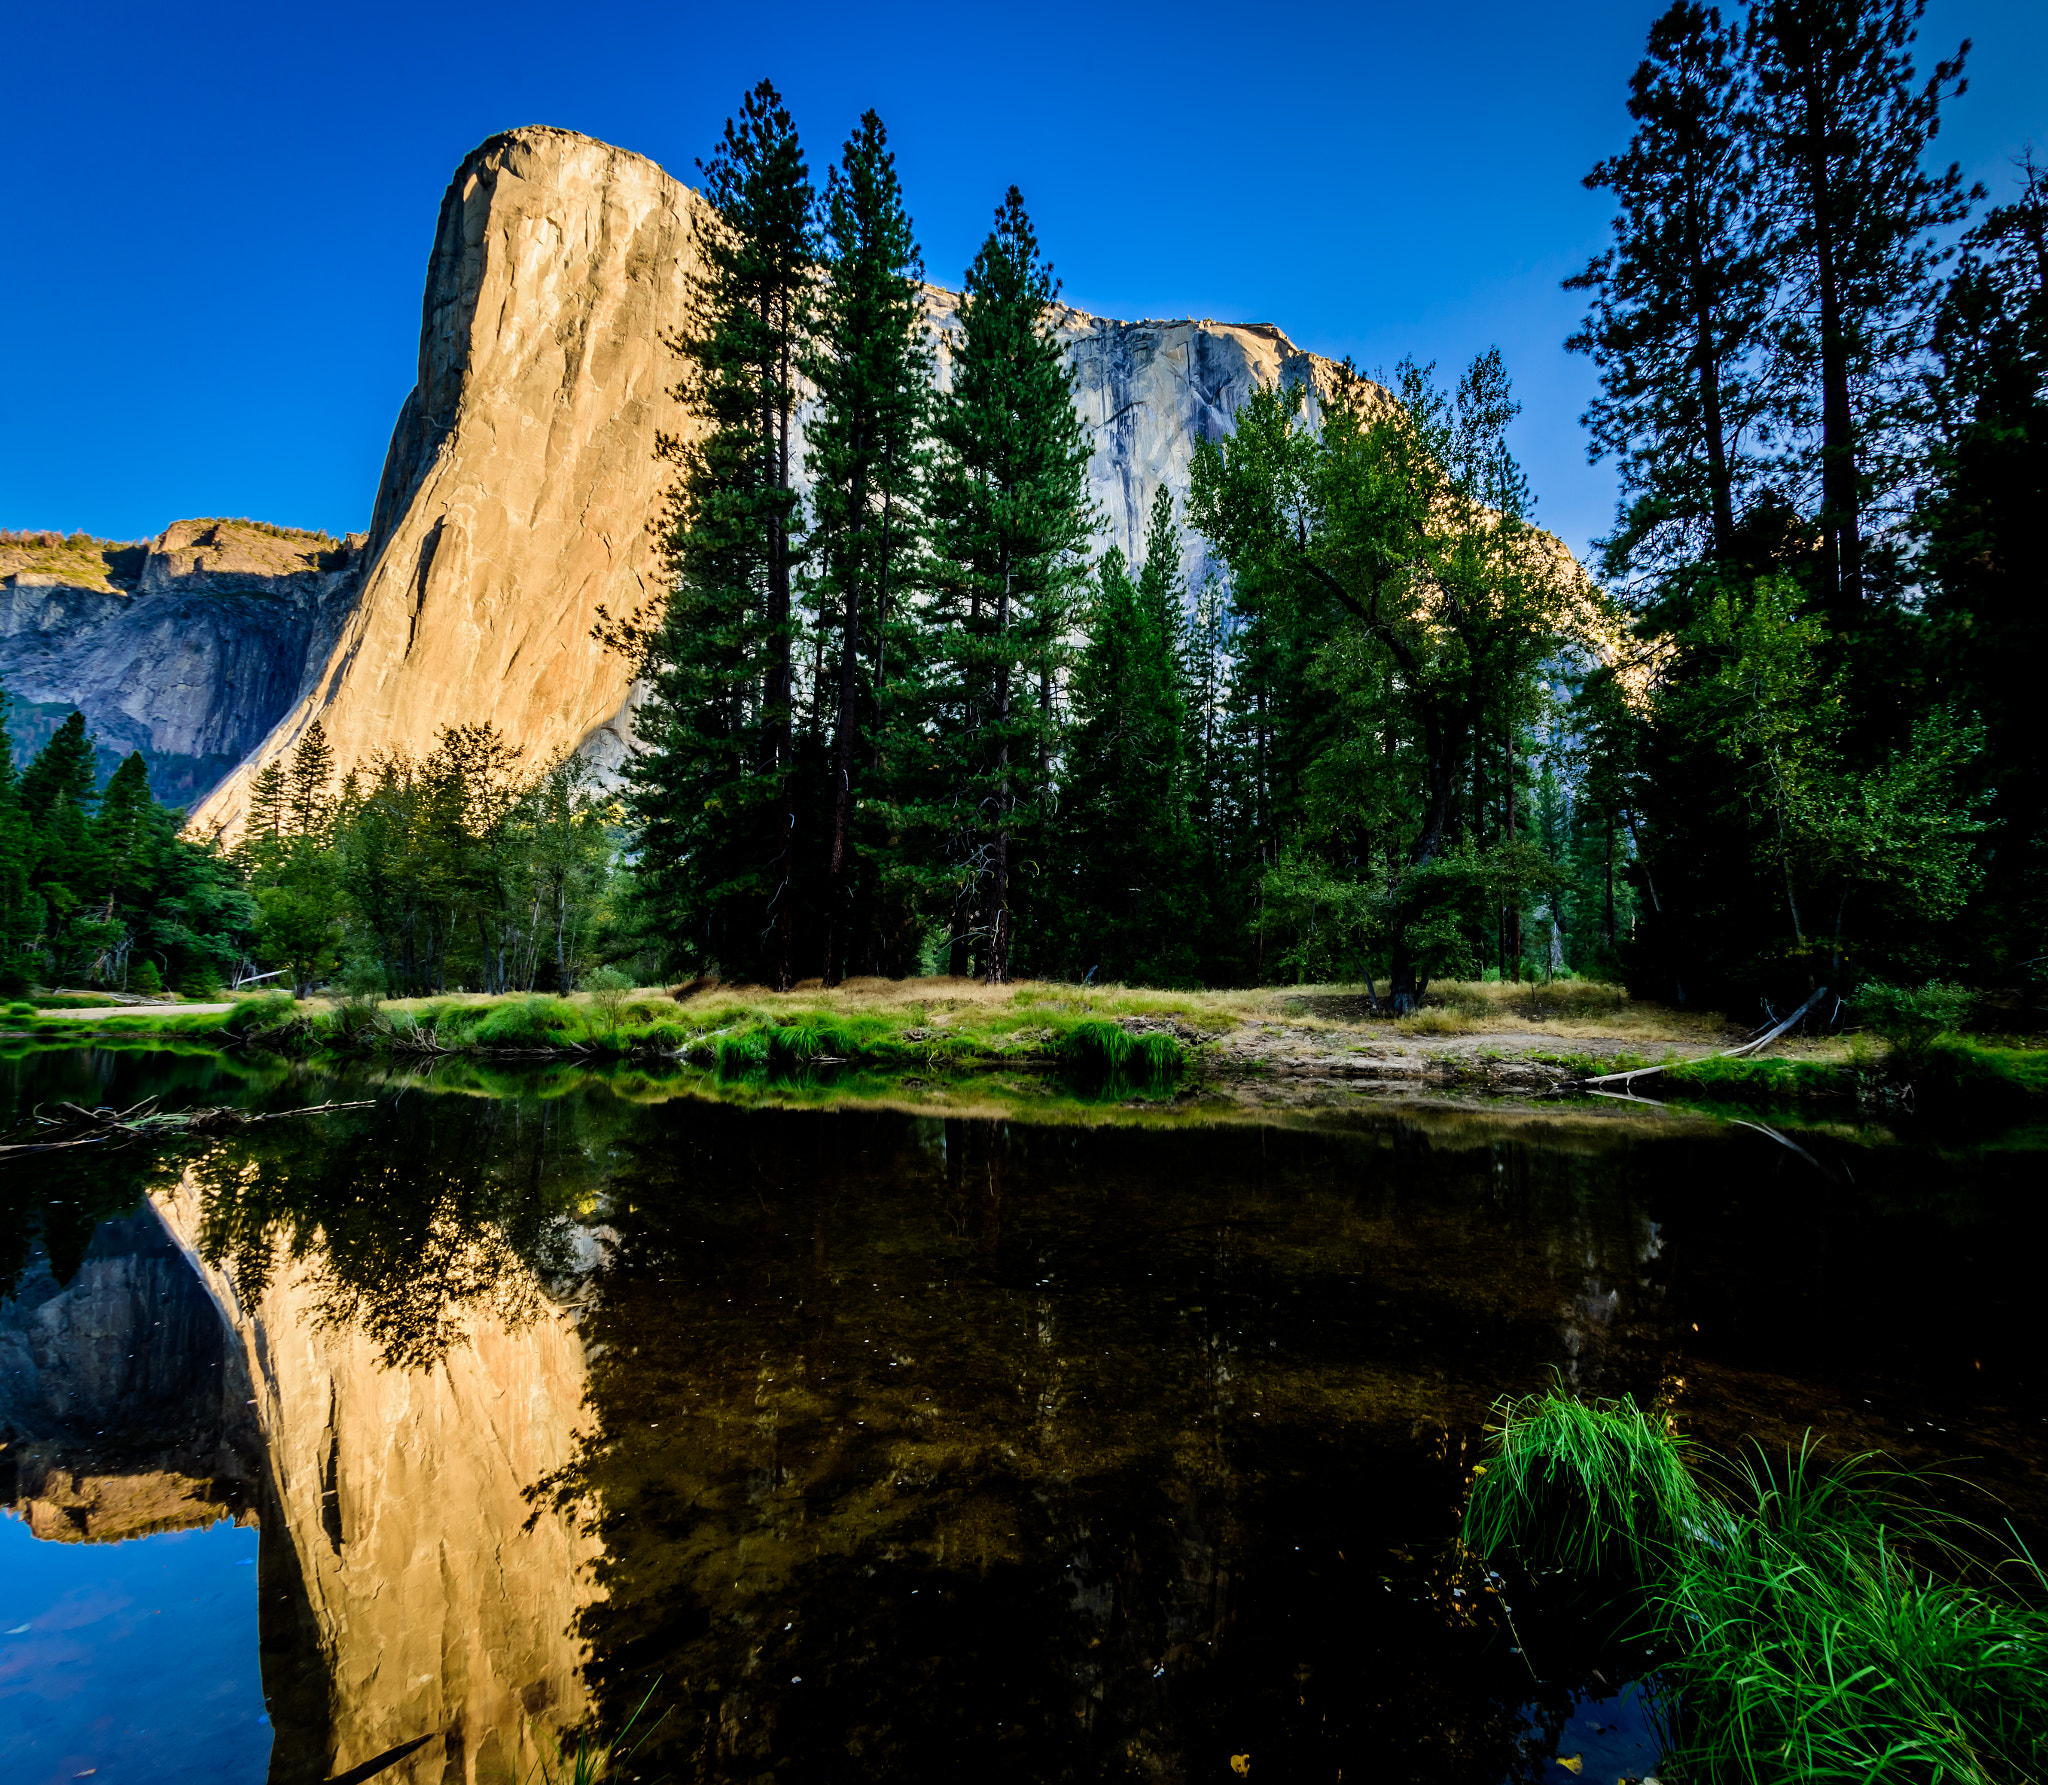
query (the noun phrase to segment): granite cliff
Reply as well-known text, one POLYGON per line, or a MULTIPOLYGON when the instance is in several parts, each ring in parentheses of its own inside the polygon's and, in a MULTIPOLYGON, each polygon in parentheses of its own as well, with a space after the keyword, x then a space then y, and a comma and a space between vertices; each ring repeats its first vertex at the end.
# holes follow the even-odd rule
POLYGON ((360 542, 237 521, 188 519, 141 544, 28 535, 0 541, 0 679, 14 703, 11 727, 19 754, 35 748, 74 705, 83 711, 107 758, 142 750, 158 797, 179 805, 202 798, 258 746, 303 693, 312 667, 325 659, 355 598, 360 542))
MULTIPOLYGON (((32 701, 78 701, 105 735, 234 766, 194 813, 202 830, 227 835, 240 824, 252 775, 320 718, 343 767, 387 749, 424 754, 444 723, 491 719, 537 760, 574 748, 609 769, 631 748, 632 693, 624 665, 589 638, 596 608, 629 613, 658 588, 658 566, 646 526, 663 482, 654 435, 685 426, 669 391, 676 370, 661 335, 682 320, 697 196, 647 159, 570 132, 531 126, 489 139, 465 159, 444 196, 429 257, 416 382, 397 419, 367 532, 334 568, 307 566, 305 585, 177 604, 144 571, 133 590, 60 588, 15 577, 0 624, 0 682, 32 701)), ((1155 489, 1185 492, 1194 441, 1223 434, 1252 388, 1276 382, 1323 388, 1336 370, 1271 327, 1196 320, 1114 321, 1063 307, 1053 319, 1075 372, 1076 403, 1096 436, 1089 480, 1110 540, 1135 556, 1155 489)), ((957 296, 934 286, 926 295, 944 382, 957 296)), ((1198 579, 1206 566, 1197 540, 1186 568, 1198 579)))

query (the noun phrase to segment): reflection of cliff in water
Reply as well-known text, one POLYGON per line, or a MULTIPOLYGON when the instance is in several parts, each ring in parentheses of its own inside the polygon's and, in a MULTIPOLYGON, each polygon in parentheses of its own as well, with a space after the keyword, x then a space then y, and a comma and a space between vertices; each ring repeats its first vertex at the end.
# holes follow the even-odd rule
POLYGON ((567 1460, 584 1391, 584 1358, 573 1312, 545 1291, 528 1255, 572 1281, 577 1237, 563 1210, 584 1188, 582 1155, 552 1123, 519 1106, 417 1101, 356 1120, 223 1145, 152 1200, 226 1319, 262 1439, 268 1493, 299 1578, 326 1687, 326 1733, 279 1731, 272 1779, 319 1781, 426 1736, 431 1740, 378 1777, 395 1781, 528 1779, 558 1731, 582 1720, 584 1701, 573 1623, 587 1599, 590 1544, 550 1510, 533 1519, 524 1491, 567 1460))
POLYGON ((17 1506, 37 1538, 104 1542, 211 1522, 224 1516, 253 1523, 262 1473, 261 1438, 221 1319, 161 1224, 147 1211, 102 1223, 68 1282, 59 1283, 46 1254, 36 1253, 0 1313, 0 1497, 17 1506))
POLYGON ((845 1114, 823 1117, 670 1104, 629 1143, 614 1194, 617 1239, 591 1312, 593 1436, 560 1486, 597 1510, 604 1596, 584 1613, 600 1707, 614 1724, 660 1681, 651 1771, 681 1778, 1189 1778, 1220 1776, 1255 1726, 1261 1752, 1318 1776, 1365 1752, 1404 1778, 1514 1777, 1529 1676, 1414 1532, 1453 1537, 1469 1444, 1499 1389, 1574 1358, 1583 1377, 1629 1386, 1657 1371, 1656 1292, 1642 1281, 1643 1224, 1624 1188, 1567 1154, 1387 1121, 1354 1135, 1056 1129, 845 1114), (1577 1314, 1589 1277, 1617 1297, 1597 1339, 1577 1314))

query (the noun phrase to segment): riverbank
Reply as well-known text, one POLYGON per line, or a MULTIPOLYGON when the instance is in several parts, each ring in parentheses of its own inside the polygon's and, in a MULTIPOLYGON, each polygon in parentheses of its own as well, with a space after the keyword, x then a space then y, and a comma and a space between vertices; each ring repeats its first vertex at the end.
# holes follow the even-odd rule
POLYGON ((1256 1110, 1333 1107, 1389 1098, 1482 1103, 1614 1100, 1863 1109, 1972 1097, 2015 1109, 2048 1097, 2048 1052, 1945 1037, 1907 1059, 1869 1038, 1776 1040, 1766 1058, 1721 1058, 1745 1033, 1722 1016, 1630 1000, 1621 988, 1582 980, 1523 986, 1461 982, 1434 987, 1425 1008, 1401 1018, 1380 1014, 1362 987, 1291 987, 1205 992, 934 979, 802 986, 786 994, 717 985, 678 996, 659 989, 574 994, 295 1001, 282 993, 226 1004, 34 1009, 19 1002, 0 1014, 0 1044, 216 1047, 392 1060, 707 1069, 725 1084, 813 1085, 922 1098, 1006 1078, 1025 1093, 1061 1089, 1256 1110), (1614 1083, 1610 1075, 1655 1066, 1655 1075, 1614 1083))

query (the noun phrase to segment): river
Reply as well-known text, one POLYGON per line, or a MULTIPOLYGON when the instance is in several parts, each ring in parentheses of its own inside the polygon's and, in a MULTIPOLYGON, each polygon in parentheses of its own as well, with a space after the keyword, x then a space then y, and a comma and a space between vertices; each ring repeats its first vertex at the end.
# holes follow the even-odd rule
POLYGON ((1535 1780, 1636 1778, 1655 1767, 1654 1655, 1478 1565, 1455 1540, 1490 1406, 1552 1382, 1651 1401, 1720 1451, 1800 1440, 1946 1467, 1971 1510, 2048 1530, 2048 1389, 2035 1309, 2044 1217, 2037 1146, 1837 1126, 1793 1133, 1616 1110, 1481 1113, 1401 1104, 1285 1124, 931 1118, 888 1107, 748 1107, 636 1075, 393 1076, 165 1053, 73 1051, 0 1061, 8 1119, 52 1101, 280 1109, 353 1095, 377 1106, 149 1152, 85 1149, 6 1165, 0 1208, 0 1760, 13 1780, 535 1780, 582 1724, 642 1743, 619 1776, 684 1780, 1535 1780))

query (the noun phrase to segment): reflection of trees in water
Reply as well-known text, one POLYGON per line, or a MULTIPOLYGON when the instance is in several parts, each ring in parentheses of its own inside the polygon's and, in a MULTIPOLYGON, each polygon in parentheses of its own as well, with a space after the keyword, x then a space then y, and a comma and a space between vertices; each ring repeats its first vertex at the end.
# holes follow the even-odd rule
POLYGON ((425 1369, 465 1340, 472 1321, 485 1313, 516 1330, 543 1307, 545 1280, 567 1274, 574 1262, 574 1223, 603 1174, 592 1158, 601 1118, 591 1099, 568 1103, 407 1096, 365 1115, 258 1131, 226 1141, 192 1166, 203 1199, 199 1246, 207 1262, 231 1269, 242 1297, 253 1304, 280 1271, 303 1267, 317 1318, 326 1326, 365 1332, 392 1368, 425 1369))
POLYGON ((821 1778, 1222 1776, 1229 1754, 1255 1745, 1276 1777, 1369 1756, 1400 1777, 1509 1777, 1527 1673, 1453 1592, 1438 1552, 1455 1531, 1469 1442, 1493 1397, 1564 1360, 1560 1328, 1587 1271, 1632 1277, 1634 1224, 1588 1174, 1528 1170, 1503 1189, 1484 1147, 1444 1148, 1396 1124, 1352 1137, 1238 1130, 1175 1134, 670 1107, 651 1114, 626 1149, 610 1222, 620 1235, 590 1320, 597 1433, 553 1489, 585 1507, 604 1543, 599 1600, 582 1620, 604 1714, 620 1718, 653 1686, 669 1712, 648 1763, 679 1777, 726 1781, 776 1771, 821 1778))
MULTIPOLYGON (((179 1156, 148 1147, 101 1144, 55 1153, 12 1158, 0 1172, 0 1299, 12 1295, 40 1240, 57 1284, 72 1282, 100 1223, 135 1209, 151 1185, 179 1170, 179 1156)), ((151 1095, 168 1108, 242 1101, 284 1075, 280 1067, 252 1071, 240 1061, 231 1066, 213 1055, 140 1054, 93 1049, 39 1049, 0 1061, 0 1133, 17 1142, 35 1138, 33 1114, 67 1100, 88 1107, 128 1108, 151 1095)))

